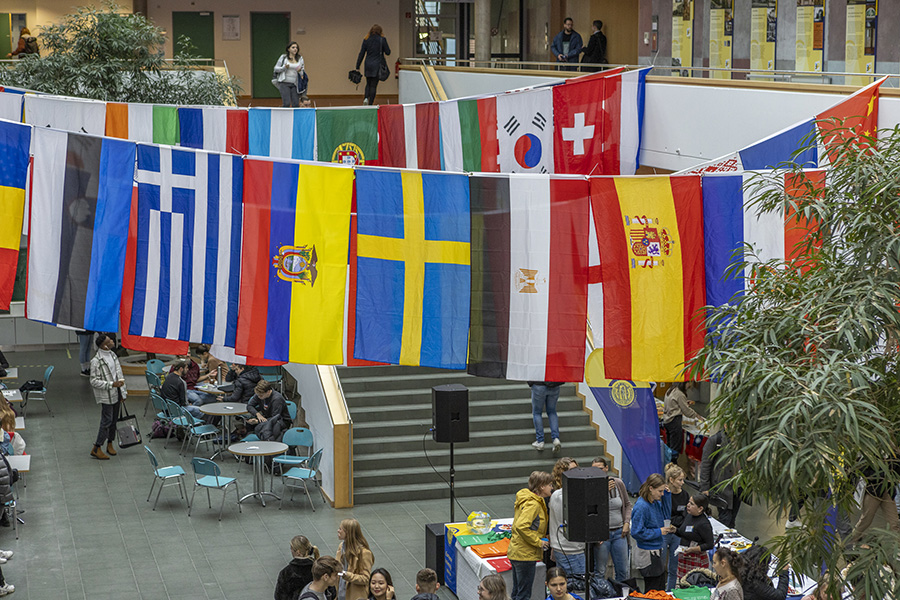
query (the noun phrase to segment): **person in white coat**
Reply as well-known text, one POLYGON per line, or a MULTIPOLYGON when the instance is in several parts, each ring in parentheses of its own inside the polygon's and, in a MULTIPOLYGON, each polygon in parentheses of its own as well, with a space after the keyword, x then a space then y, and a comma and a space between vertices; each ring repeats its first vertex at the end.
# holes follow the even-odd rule
POLYGON ((127 396, 124 377, 118 358, 114 351, 116 344, 114 334, 99 333, 96 338, 97 351, 90 364, 90 381, 94 394, 96 402, 101 405, 101 417, 99 429, 95 443, 90 454, 96 459, 105 460, 117 454, 113 445, 116 434, 116 425, 118 420, 121 403, 127 396), (100 447, 106 440, 106 454, 100 447))

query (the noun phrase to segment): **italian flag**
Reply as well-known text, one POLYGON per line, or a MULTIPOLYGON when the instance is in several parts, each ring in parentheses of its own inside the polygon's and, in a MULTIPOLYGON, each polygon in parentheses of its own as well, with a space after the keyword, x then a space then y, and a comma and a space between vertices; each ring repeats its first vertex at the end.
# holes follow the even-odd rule
POLYGON ((106 136, 139 142, 172 145, 178 145, 180 141, 180 131, 178 113, 178 107, 171 105, 159 105, 126 103, 107 103, 105 132, 106 136))
POLYGON ((445 171, 470 172, 499 172, 499 147, 497 135, 497 112, 495 96, 477 99, 444 101, 439 103, 440 127, 440 136, 443 154, 443 166, 445 171))

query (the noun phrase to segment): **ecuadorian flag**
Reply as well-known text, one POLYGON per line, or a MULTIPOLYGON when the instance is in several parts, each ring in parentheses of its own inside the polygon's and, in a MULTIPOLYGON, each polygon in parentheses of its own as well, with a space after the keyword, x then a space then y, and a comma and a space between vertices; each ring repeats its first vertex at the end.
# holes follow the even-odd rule
POLYGON ((402 365, 418 365, 451 369, 464 369, 466 365, 470 302, 470 227, 468 179, 466 175, 357 168, 357 256, 355 358, 402 365))
POLYGON ((8 310, 10 305, 18 260, 24 212, 26 180, 28 170, 31 127, 27 125, 0 121, 0 309, 8 310))
POLYGON ((343 362, 342 342, 350 224, 350 213, 354 174, 352 168, 246 159, 244 163, 244 206, 240 306, 235 350, 240 355, 305 364, 339 364, 343 362))
POLYGON ((591 203, 595 221, 602 273, 603 295, 604 366, 607 378, 637 381, 680 381, 685 379, 681 371, 685 362, 703 346, 705 330, 702 313, 698 312, 705 302, 703 219, 703 201, 699 176, 675 176, 671 177, 591 177, 591 203))

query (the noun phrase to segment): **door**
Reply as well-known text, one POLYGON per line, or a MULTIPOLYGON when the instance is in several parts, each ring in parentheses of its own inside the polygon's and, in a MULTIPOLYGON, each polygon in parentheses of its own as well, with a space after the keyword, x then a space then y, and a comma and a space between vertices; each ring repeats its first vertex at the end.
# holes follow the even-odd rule
POLYGON ((214 12, 172 12, 172 21, 173 49, 178 53, 178 40, 183 35, 188 37, 195 48, 191 53, 202 58, 215 59, 214 12))
POLYGON ((290 13, 251 13, 251 61, 252 97, 257 98, 279 98, 280 94, 278 89, 271 84, 273 69, 280 55, 284 53, 286 47, 290 40, 290 13))

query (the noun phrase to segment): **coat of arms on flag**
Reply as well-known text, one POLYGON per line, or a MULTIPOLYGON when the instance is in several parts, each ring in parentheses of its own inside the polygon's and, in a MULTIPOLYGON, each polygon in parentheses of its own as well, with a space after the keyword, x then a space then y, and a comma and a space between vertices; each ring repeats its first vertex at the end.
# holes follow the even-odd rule
POLYGON ((631 217, 625 216, 625 223, 629 232, 630 248, 632 256, 631 263, 632 268, 640 267, 649 268, 656 266, 664 266, 664 260, 654 260, 660 259, 671 254, 674 241, 666 228, 659 226, 659 218, 653 219, 646 217, 631 217))
POLYGON ((315 283, 318 274, 316 266, 317 258, 315 244, 307 246, 280 246, 278 255, 273 258, 273 265, 277 271, 277 276, 285 281, 299 283, 304 285, 309 284, 311 288, 315 283))

